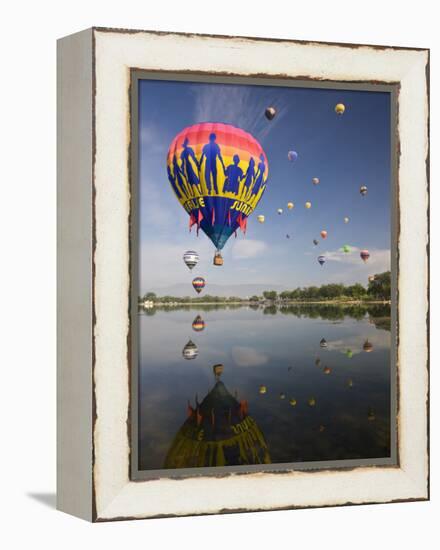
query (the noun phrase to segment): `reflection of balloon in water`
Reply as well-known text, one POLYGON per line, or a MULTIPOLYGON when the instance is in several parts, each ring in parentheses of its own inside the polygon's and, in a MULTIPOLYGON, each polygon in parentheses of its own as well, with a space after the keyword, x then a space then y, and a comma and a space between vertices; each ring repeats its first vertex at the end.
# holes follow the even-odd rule
POLYGON ((365 185, 361 186, 359 191, 362 196, 365 196, 367 194, 368 190, 368 189, 365 185))
POLYGON ((269 450, 263 434, 255 421, 248 413, 248 404, 246 400, 240 400, 229 392, 224 384, 220 379, 220 373, 215 372, 217 366, 223 368, 222 364, 213 367, 215 378, 215 385, 200 404, 196 396, 195 404, 188 403, 187 412, 187 418, 177 433, 166 456, 163 468, 169 469, 259 464, 267 464, 271 462, 269 450))
POLYGON ((246 233, 248 216, 253 212, 265 191, 268 174, 268 165, 267 158, 261 146, 253 136, 241 129, 228 124, 218 123, 201 123, 186 128, 176 135, 170 145, 167 157, 167 169, 169 182, 178 200, 189 216, 189 229, 196 225, 197 235, 201 228, 220 253, 230 236, 240 229, 246 233))
POLYGON ((319 178, 315 177, 312 180, 312 182, 314 185, 318 185, 320 182, 319 178))
POLYGON ((322 348, 326 348, 328 346, 327 342, 323 337, 320 342, 320 347, 322 348))
POLYGON ((294 407, 295 406, 297 405, 297 400, 295 398, 291 398, 289 401, 290 405, 294 407))
POLYGON ((345 253, 350 253, 351 251, 351 247, 348 245, 343 245, 342 250, 345 253))
POLYGON ((188 251, 184 253, 183 258, 184 262, 191 271, 197 264, 199 260, 199 256, 197 252, 193 251, 188 251))
POLYGON ((262 224, 265 222, 265 216, 263 215, 258 215, 257 218, 258 222, 262 224))
POLYGON ((284 393, 280 393, 280 396, 279 396, 281 400, 284 400, 286 396, 285 395, 284 393))
POLYGON ((316 247, 319 243, 318 240, 314 239, 313 240, 313 243, 316 247))
POLYGON ((219 379, 224 370, 224 368, 223 364, 215 364, 213 367, 213 371, 214 375, 217 380, 219 379))
POLYGON ((310 406, 315 406, 316 404, 316 399, 314 397, 310 397, 308 400, 309 407, 310 406))
POLYGON ((336 104, 335 109, 336 114, 340 115, 344 114, 345 110, 345 105, 341 103, 337 103, 339 104, 336 104))
POLYGON ((290 210, 294 208, 294 203, 292 202, 288 202, 287 205, 288 209, 290 210))
POLYGON ((273 106, 266 108, 265 113, 265 115, 268 120, 272 120, 276 115, 276 110, 273 106))
POLYGON ((330 374, 331 373, 331 369, 328 367, 324 367, 323 371, 325 375, 326 374, 330 374))
POLYGON ((189 340, 182 350, 182 354, 185 359, 189 360, 194 359, 197 357, 198 353, 198 349, 196 345, 190 340, 189 340))
POLYGON ((320 425, 319 428, 319 432, 321 433, 325 431, 326 427, 324 425, 320 425))
POLYGON ((360 255, 361 259, 365 262, 364 263, 369 259, 370 255, 369 251, 365 249, 363 250, 361 250, 360 255))
POLYGON ((293 162, 297 160, 298 156, 298 153, 296 151, 290 150, 287 156, 289 161, 293 162))
POLYGON ((319 256, 318 257, 318 261, 321 266, 323 266, 325 262, 325 256, 321 255, 319 256))
POLYGON ((279 208, 277 211, 277 212, 280 216, 283 212, 283 209, 279 208))
POLYGON ((201 277, 197 277, 193 279, 192 283, 193 287, 197 293, 200 293, 203 289, 204 288, 206 283, 204 279, 201 277))
POLYGON ((369 421, 374 421, 376 419, 375 412, 373 408, 369 407, 368 411, 368 415, 367 417, 369 421))
POLYGON ((326 239, 327 237, 327 231, 323 230, 320 233, 320 234, 322 238, 322 239, 326 239))
POLYGON ((373 351, 373 344, 367 339, 364 344, 363 347, 363 351, 368 353, 373 351))
POLYGON ((267 392, 267 387, 264 385, 260 385, 259 388, 259 393, 262 394, 266 394, 267 392))
POLYGON ((199 315, 197 315, 193 321, 192 325, 192 329, 197 332, 199 332, 203 331, 205 327, 205 323, 201 316, 199 315))
POLYGON ((351 349, 347 349, 346 354, 346 355, 348 358, 352 358, 353 357, 353 353, 351 349))
POLYGON ((307 201, 305 204, 305 208, 308 209, 310 209, 312 205, 311 202, 307 201))
POLYGON ((350 220, 349 217, 344 217, 344 222, 345 224, 349 223, 350 220))
POLYGON ((315 361, 315 366, 319 367, 321 365, 321 361, 320 358, 317 358, 315 361))
POLYGON ((348 387, 351 387, 349 388, 353 387, 353 381, 352 379, 348 379, 347 383, 348 387))

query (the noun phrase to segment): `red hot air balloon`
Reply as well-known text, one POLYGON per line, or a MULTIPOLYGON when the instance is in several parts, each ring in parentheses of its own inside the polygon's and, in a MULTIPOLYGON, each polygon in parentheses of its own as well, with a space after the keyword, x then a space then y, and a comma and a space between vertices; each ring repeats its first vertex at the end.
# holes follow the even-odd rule
POLYGON ((193 279, 192 283, 193 287, 198 294, 202 291, 205 286, 206 283, 204 278, 200 277, 197 277, 193 279))
POLYGON ((327 235, 327 231, 323 230, 320 233, 321 237, 324 239, 326 239, 327 235))
POLYGON ((361 259, 365 262, 364 263, 369 259, 370 255, 369 251, 365 249, 363 250, 361 250, 360 255, 361 259))

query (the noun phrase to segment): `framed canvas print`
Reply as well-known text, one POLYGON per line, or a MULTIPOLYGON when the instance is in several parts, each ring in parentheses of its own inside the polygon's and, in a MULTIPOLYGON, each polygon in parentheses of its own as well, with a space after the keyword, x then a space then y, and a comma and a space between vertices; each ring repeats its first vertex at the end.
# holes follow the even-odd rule
POLYGON ((58 47, 58 509, 94 521, 422 500, 429 499, 428 216, 429 197, 428 88, 429 54, 428 50, 250 38, 192 35, 94 28, 60 39, 58 47))

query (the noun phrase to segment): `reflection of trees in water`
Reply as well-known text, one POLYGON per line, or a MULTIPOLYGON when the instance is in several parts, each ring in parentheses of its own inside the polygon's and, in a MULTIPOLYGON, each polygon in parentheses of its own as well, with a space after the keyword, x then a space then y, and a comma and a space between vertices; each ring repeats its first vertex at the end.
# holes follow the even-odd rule
POLYGON ((324 320, 337 321, 349 317, 356 320, 362 320, 368 316, 370 322, 380 329, 391 331, 391 309, 390 304, 290 304, 278 305, 274 304, 261 306, 257 304, 245 305, 237 303, 235 304, 193 304, 168 306, 164 305, 159 308, 154 307, 142 310, 144 314, 150 316, 154 315, 158 309, 163 312, 186 311, 196 310, 201 311, 236 310, 246 307, 255 311, 260 309, 264 315, 275 315, 279 312, 285 315, 293 315, 299 318, 307 318, 316 319, 320 318, 324 320))

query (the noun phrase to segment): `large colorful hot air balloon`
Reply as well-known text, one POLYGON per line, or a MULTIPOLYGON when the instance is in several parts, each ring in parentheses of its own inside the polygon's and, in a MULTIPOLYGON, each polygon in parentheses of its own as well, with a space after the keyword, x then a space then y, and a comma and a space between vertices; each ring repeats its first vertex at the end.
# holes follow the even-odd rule
POLYGON ((183 256, 184 263, 188 266, 187 267, 191 270, 196 266, 199 260, 199 256, 197 252, 193 251, 186 251, 183 256))
POLYGON ((202 291, 206 284, 205 279, 204 279, 201 277, 197 277, 193 279, 192 284, 193 287, 197 293, 200 293, 202 291))
POLYGON ((365 262, 364 263, 369 259, 370 255, 369 251, 365 249, 363 250, 361 250, 360 255, 361 259, 365 262))
POLYGON ((259 202, 265 190, 268 174, 268 163, 267 158, 260 144, 251 134, 229 124, 206 122, 187 127, 176 136, 170 145, 167 158, 167 169, 169 182, 180 203, 189 215, 189 228, 196 224, 197 234, 200 227, 213 243, 219 253, 229 238, 239 228, 246 233, 247 219, 259 202))

